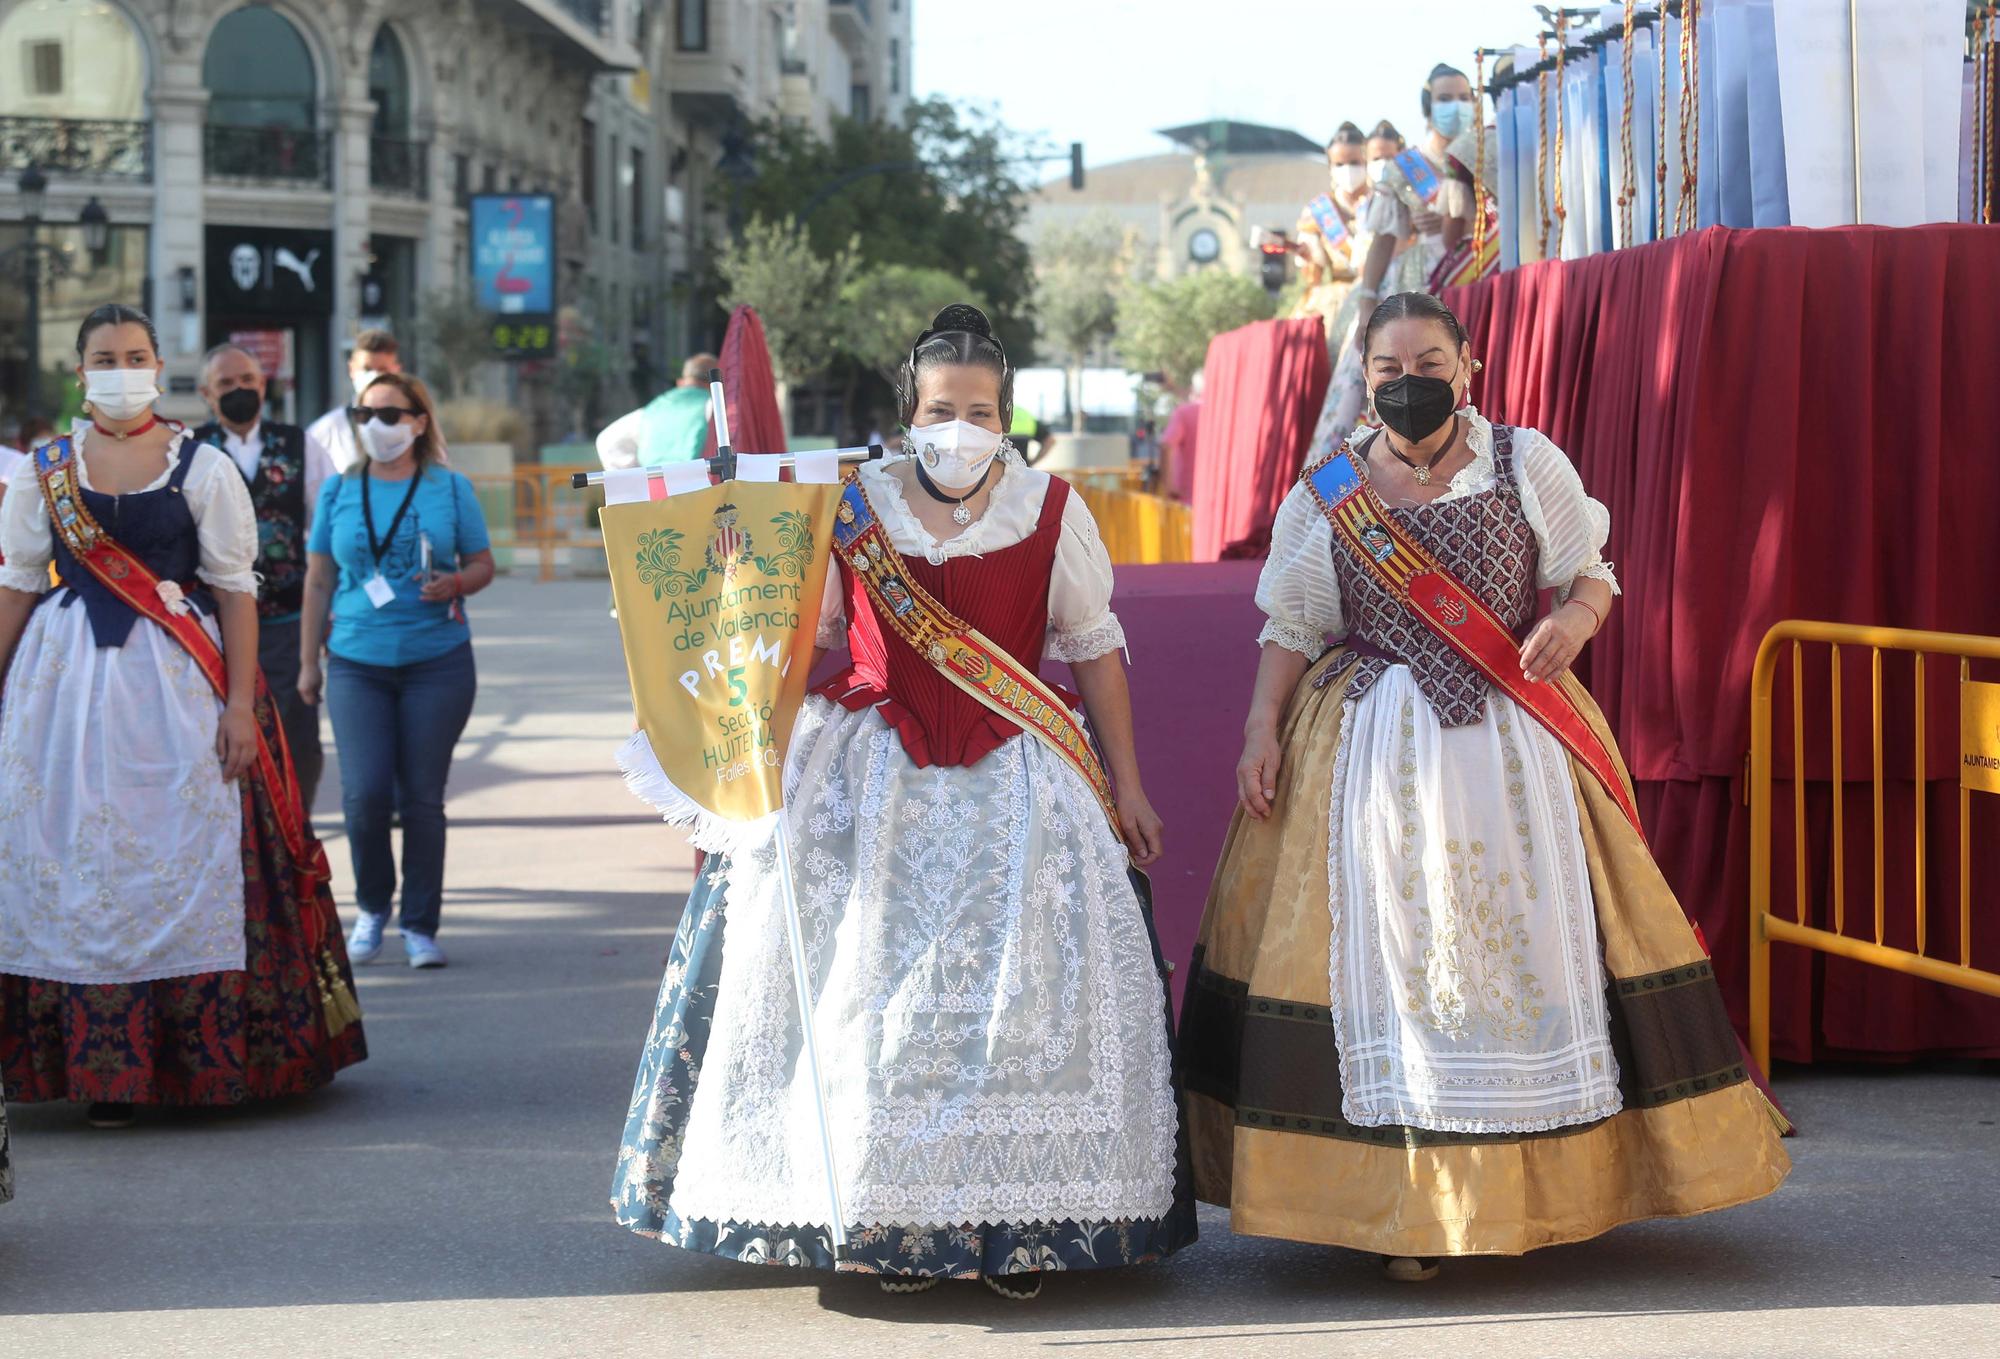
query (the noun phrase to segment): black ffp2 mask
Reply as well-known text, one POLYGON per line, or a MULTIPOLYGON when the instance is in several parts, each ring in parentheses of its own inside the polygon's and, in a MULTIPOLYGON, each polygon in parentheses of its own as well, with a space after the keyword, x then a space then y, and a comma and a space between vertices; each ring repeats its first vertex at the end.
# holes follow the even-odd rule
POLYGON ((1384 425, 1410 443, 1417 443, 1434 433, 1452 416, 1459 403, 1453 382, 1429 376, 1406 373, 1377 387, 1373 394, 1375 409, 1384 425))
POLYGON ((262 409, 263 401, 261 394, 254 389, 236 388, 221 395, 216 402, 217 408, 223 419, 238 425, 247 424, 258 416, 262 409))

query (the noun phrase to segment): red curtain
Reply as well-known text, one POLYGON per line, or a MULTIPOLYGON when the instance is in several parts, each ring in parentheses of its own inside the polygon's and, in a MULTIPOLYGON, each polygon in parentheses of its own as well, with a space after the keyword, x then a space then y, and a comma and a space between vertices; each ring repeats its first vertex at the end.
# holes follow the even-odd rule
POLYGON ((1268 547, 1270 528, 1283 497, 1295 480, 1331 375, 1324 330, 1317 319, 1260 322, 1214 337, 1206 354, 1204 400, 1196 449, 1193 500, 1193 560, 1210 563, 1226 556, 1261 555, 1268 547))
MULTIPOLYGON (((1733 1005, 1745 997, 1748 827, 1743 798, 1752 664, 1769 626, 1792 618, 2000 635, 2000 444, 1983 409, 1983 380, 2000 355, 2000 234, 1984 227, 1909 228, 1713 230, 1584 260, 1532 265, 1447 294, 1486 364, 1476 395, 1489 416, 1541 429, 1566 449, 1614 520, 1610 547, 1626 596, 1580 668, 1620 734, 1656 853, 1686 907, 1702 924, 1733 1005)), ((1775 951, 1774 1049, 1785 1058, 1940 1051, 2000 1055, 2000 1002, 1781 946, 1775 951)), ((1931 782, 1932 951, 1956 958, 1956 786, 1955 782, 1931 782)), ((1848 930, 1872 929, 1873 875, 1854 876, 1872 858, 1872 792, 1864 782, 1847 788, 1848 930)), ((1823 760, 1808 766, 1809 918, 1829 923, 1830 791, 1823 760)), ((1916 870, 1907 847, 1916 799, 1906 771, 1887 797, 1886 840, 1906 845, 1888 870, 1888 918, 1910 920, 1916 870)), ((1949 677, 1936 677, 1929 770, 1955 770, 1957 719, 1949 677)), ((1981 801, 1974 822, 1975 884, 1989 903, 2000 884, 1995 809, 1981 801)), ((1779 901, 1792 901, 1790 787, 1779 788, 1779 901)), ((2000 926, 1989 909, 1974 927, 1974 962, 2000 966, 2000 926)), ((1866 726, 1847 728, 1847 779, 1871 779, 1866 726)), ((1909 683, 1892 695, 1889 740, 1908 735, 1909 683)), ((1868 696, 1866 672, 1848 672, 1849 705, 1868 696)))
MULTIPOLYGON (((787 447, 773 369, 761 321, 753 307, 739 306, 731 316, 719 358, 726 400, 729 431, 734 451, 754 453, 786 452, 787 447)), ((714 456, 717 449, 716 431, 712 421, 705 456, 714 456)))

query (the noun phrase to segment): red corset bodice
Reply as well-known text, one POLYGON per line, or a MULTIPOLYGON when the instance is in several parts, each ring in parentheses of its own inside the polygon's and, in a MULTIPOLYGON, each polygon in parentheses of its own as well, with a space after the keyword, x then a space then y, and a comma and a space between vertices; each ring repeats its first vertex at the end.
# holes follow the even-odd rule
MULTIPOLYGON (((853 711, 877 706, 916 766, 971 766, 1023 729, 1018 724, 987 709, 954 686, 877 616, 871 599, 843 561, 841 568, 851 666, 813 691, 853 711)), ((1069 485, 1051 477, 1034 531, 1020 543, 979 556, 963 556, 935 566, 923 557, 904 554, 901 559, 908 578, 1028 669, 1038 670, 1046 642, 1050 582, 1069 485)))

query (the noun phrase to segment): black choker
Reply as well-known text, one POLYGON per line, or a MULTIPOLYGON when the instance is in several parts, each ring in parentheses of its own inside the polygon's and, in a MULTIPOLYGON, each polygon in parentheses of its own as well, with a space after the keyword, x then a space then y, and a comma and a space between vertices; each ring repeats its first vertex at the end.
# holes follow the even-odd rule
POLYGON ((968 525, 973 517, 964 502, 977 494, 985 485, 998 462, 997 458, 990 462, 977 483, 962 496, 954 496, 944 493, 924 470, 920 459, 913 459, 912 464, 918 483, 925 493, 937 502, 954 506, 951 516, 954 523, 963 526, 968 525))

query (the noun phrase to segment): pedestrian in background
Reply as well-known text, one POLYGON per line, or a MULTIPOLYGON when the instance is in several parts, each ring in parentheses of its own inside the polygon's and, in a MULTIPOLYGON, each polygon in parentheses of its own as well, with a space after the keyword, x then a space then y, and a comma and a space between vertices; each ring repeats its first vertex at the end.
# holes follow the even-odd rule
POLYGON ((329 891, 309 870, 319 856, 278 759, 279 728, 257 691, 256 525, 249 492, 226 454, 154 414, 161 362, 152 324, 136 309, 109 303, 88 316, 76 342, 89 419, 16 474, 0 518, 0 675, 0 836, 0 1076, 14 1101, 91 1101, 90 1122, 103 1128, 129 1124, 135 1104, 224 1105, 311 1091, 366 1054, 329 891))
POLYGON ((280 715, 307 815, 311 814, 324 763, 317 710, 302 700, 297 685, 308 532, 318 496, 333 467, 325 447, 300 427, 264 419, 268 380, 254 356, 232 343, 214 347, 205 358, 199 392, 216 418, 196 429, 192 436, 227 453, 247 482, 256 517, 260 664, 280 715))
POLYGON ((1194 471, 1205 375, 1198 370, 1192 378, 1188 399, 1176 407, 1160 437, 1160 461, 1159 484, 1163 493, 1183 503, 1191 503, 1194 489, 1194 471))
POLYGON ((309 545, 298 688, 305 703, 318 705, 324 687, 341 765, 344 813, 360 912, 349 943, 356 964, 378 957, 398 880, 390 820, 399 810, 402 826, 401 936, 411 967, 442 967, 447 959, 437 943, 447 834, 443 800, 454 748, 472 711, 477 679, 464 599, 491 583, 495 569, 488 530, 470 480, 435 462, 441 441, 430 396, 420 380, 388 372, 372 379, 351 415, 366 459, 355 471, 333 476, 323 490, 309 545))
POLYGON ((619 418, 601 432, 595 442, 601 463, 608 471, 689 461, 703 456, 709 432, 709 375, 719 363, 714 354, 700 353, 686 360, 676 385, 640 409, 619 418))
MULTIPOLYGON (((402 373, 399 342, 387 330, 369 329, 358 333, 349 354, 348 365, 353 401, 357 403, 368 386, 378 375, 402 373)), ((363 460, 349 412, 351 403, 344 401, 312 423, 307 431, 329 454, 335 471, 345 474, 363 460)))

